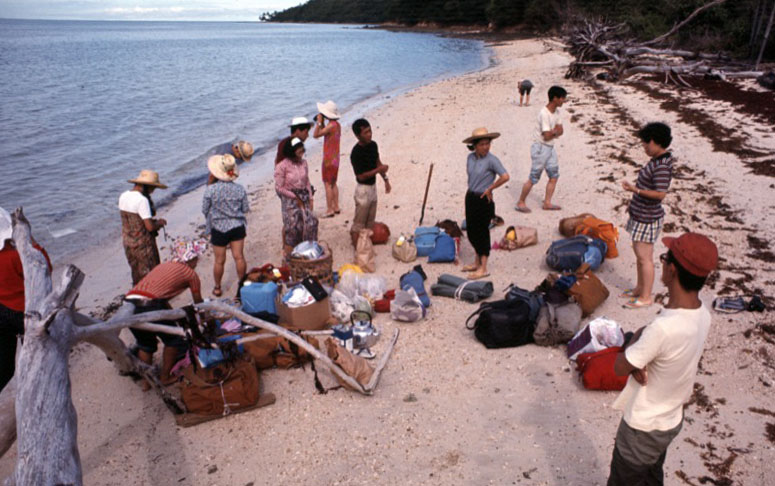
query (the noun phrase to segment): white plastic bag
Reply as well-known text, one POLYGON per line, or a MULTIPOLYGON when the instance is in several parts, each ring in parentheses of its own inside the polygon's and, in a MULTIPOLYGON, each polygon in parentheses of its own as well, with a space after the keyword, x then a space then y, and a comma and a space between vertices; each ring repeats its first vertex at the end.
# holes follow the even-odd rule
MULTIPOLYGON (((373 317, 373 313, 371 304, 367 298, 361 295, 357 295, 352 299, 354 311, 362 311, 367 313, 373 317)), ((349 315, 348 320, 349 322, 349 315)))
POLYGON ((382 299, 387 289, 387 283, 385 278, 381 276, 375 275, 362 274, 357 276, 357 282, 358 294, 363 296, 372 301, 374 301, 382 299))
POLYGON ((359 273, 349 270, 344 272, 341 276, 338 284, 337 285, 337 289, 351 299, 356 295, 358 295, 358 278, 360 274, 359 273))
POLYGON ((585 327, 580 330, 568 344, 568 356, 570 360, 575 360, 578 355, 584 353, 596 352, 611 347, 624 345, 624 335, 622 330, 618 323, 605 317, 598 317, 588 323, 585 327))
POLYGON ((333 290, 330 294, 330 303, 332 316, 340 323, 349 323, 350 316, 354 309, 352 301, 346 294, 338 290, 333 290))

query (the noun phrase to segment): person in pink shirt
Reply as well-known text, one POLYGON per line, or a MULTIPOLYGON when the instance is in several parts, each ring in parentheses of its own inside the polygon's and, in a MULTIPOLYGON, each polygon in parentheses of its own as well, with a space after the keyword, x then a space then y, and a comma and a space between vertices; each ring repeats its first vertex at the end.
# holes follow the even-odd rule
POLYGON ((287 257, 295 246, 304 241, 317 241, 318 221, 313 212, 313 201, 314 189, 311 185, 308 173, 308 165, 304 157, 305 150, 303 142, 298 138, 293 138, 284 148, 285 157, 280 163, 276 165, 274 174, 276 191, 281 200, 284 241, 284 255, 287 257))

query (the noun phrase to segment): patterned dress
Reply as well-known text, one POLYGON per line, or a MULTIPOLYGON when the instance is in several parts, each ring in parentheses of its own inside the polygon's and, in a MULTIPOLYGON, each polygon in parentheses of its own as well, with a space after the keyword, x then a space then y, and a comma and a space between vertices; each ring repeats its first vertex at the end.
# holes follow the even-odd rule
POLYGON ((287 158, 275 166, 275 179, 276 191, 281 200, 282 215, 284 230, 284 242, 286 246, 294 247, 301 242, 311 240, 316 242, 318 234, 318 221, 310 207, 310 200, 313 196, 308 174, 308 166, 305 159, 297 163, 287 158), (302 201, 302 208, 298 207, 297 198, 302 201))
POLYGON ((132 277, 132 281, 135 285, 156 266, 160 263, 159 251, 157 247, 155 235, 147 230, 143 221, 138 214, 125 211, 120 211, 122 223, 122 239, 126 257, 131 269, 132 277))
POLYGON ((329 184, 335 184, 337 181, 340 158, 340 148, 341 126, 336 120, 332 120, 329 124, 331 130, 324 138, 322 176, 323 182, 329 184))

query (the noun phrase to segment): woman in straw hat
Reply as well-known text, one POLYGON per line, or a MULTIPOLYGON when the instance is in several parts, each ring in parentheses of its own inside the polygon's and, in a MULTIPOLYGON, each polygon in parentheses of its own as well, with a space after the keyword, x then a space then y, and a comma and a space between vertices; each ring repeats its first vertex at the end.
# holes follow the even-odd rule
POLYGON ((491 247, 489 227, 491 221, 495 215, 495 208, 492 191, 509 181, 509 176, 499 159, 490 153, 491 141, 501 135, 496 132, 490 132, 485 128, 478 128, 473 131, 471 136, 463 140, 471 152, 468 156, 467 161, 468 188, 465 198, 465 208, 467 231, 468 238, 476 252, 476 259, 474 263, 466 266, 462 270, 470 272, 469 279, 478 279, 488 276, 487 263, 491 247))
POLYGON ((324 137, 322 176, 326 194, 327 210, 324 217, 329 218, 341 212, 339 205, 339 193, 337 183, 340 155, 340 146, 341 128, 338 121, 340 117, 337 106, 333 101, 329 100, 325 103, 317 103, 319 113, 316 118, 316 123, 313 135, 314 139, 324 137), (324 123, 328 119, 328 124, 324 123))
POLYGON ((166 225, 166 220, 161 218, 156 219, 156 210, 150 195, 156 188, 167 189, 166 185, 160 183, 158 173, 151 170, 142 170, 137 178, 127 181, 135 185, 130 189, 121 194, 118 204, 122 222, 122 238, 127 260, 131 269, 133 284, 136 284, 160 262, 159 252, 156 242, 157 231, 166 225))
POLYGON ((212 156, 208 160, 209 177, 208 184, 203 197, 202 211, 206 217, 207 225, 207 231, 210 235, 214 253, 214 287, 212 292, 214 296, 222 296, 221 285, 226 258, 226 248, 230 247, 236 268, 238 279, 242 279, 246 272, 246 262, 244 256, 244 242, 246 235, 246 213, 250 210, 246 191, 243 186, 234 182, 240 174, 234 157, 229 154, 212 156))
POLYGON ((313 212, 313 191, 308 174, 308 165, 304 157, 305 150, 303 142, 298 138, 293 138, 284 148, 285 158, 275 166, 275 181, 276 191, 281 200, 284 241, 284 255, 287 257, 296 245, 307 240, 317 241, 318 227, 318 221, 313 212))

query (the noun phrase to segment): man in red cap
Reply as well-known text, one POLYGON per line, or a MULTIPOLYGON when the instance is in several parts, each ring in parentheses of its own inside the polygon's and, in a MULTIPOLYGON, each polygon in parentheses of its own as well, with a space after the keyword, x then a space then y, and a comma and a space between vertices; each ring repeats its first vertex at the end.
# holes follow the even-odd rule
POLYGON ((662 267, 661 279, 668 290, 668 301, 665 307, 653 321, 636 332, 624 351, 617 355, 614 370, 618 376, 631 375, 624 389, 612 406, 624 412, 617 432, 608 482, 608 486, 621 485, 663 485, 663 466, 668 446, 680 431, 683 421, 683 406, 692 394, 694 380, 711 322, 711 314, 699 298, 699 291, 718 262, 717 246, 705 236, 694 233, 686 233, 677 238, 665 237, 662 241, 669 250, 660 256, 662 267))

